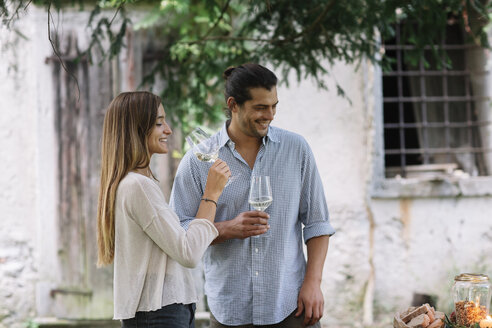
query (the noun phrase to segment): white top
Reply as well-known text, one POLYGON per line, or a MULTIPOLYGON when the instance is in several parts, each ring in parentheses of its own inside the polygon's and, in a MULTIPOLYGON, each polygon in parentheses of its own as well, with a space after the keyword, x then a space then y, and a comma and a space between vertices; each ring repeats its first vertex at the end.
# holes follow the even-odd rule
POLYGON ((205 219, 194 220, 186 231, 181 227, 179 219, 175 213, 166 202, 164 195, 155 181, 141 174, 130 172, 121 181, 116 192, 115 211, 115 244, 114 267, 114 319, 123 319, 134 318, 136 311, 154 311, 166 305, 176 303, 189 304, 197 301, 197 294, 190 270, 184 267, 192 268, 197 265, 210 243, 218 236, 218 231, 211 222, 205 219))

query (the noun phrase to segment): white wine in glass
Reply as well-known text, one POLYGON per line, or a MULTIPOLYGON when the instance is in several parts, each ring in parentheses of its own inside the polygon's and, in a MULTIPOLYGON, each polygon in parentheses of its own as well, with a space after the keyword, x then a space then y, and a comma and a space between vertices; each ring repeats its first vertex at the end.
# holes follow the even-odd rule
POLYGON ((249 197, 249 204, 255 209, 259 211, 263 211, 267 209, 272 203, 273 199, 269 176, 253 176, 251 180, 250 190, 249 197))
POLYGON ((263 211, 267 208, 269 207, 272 202, 273 198, 271 197, 262 197, 257 199, 251 200, 249 200, 249 204, 256 210, 259 211, 263 211))
POLYGON ((194 153, 195 155, 200 161, 205 162, 215 162, 218 157, 218 152, 216 153, 207 154, 205 153, 201 153, 197 151, 197 152, 194 153))

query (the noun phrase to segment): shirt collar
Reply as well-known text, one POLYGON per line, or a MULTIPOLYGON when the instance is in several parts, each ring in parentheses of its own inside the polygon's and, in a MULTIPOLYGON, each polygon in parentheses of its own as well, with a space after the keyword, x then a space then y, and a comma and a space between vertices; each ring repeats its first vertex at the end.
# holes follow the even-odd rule
MULTIPOLYGON (((218 134, 219 141, 220 147, 224 146, 225 145, 229 142, 233 143, 233 142, 230 138, 227 132, 227 128, 228 122, 225 122, 222 127, 218 134)), ((272 141, 276 143, 280 142, 277 129, 274 127, 269 126, 268 132, 266 136, 262 138, 262 142, 265 146, 267 139, 272 141)))
POLYGON ((229 137, 228 133, 227 132, 227 123, 228 122, 224 123, 221 129, 218 133, 219 143, 220 147, 224 146, 226 144, 230 141, 232 142, 232 141, 229 137))

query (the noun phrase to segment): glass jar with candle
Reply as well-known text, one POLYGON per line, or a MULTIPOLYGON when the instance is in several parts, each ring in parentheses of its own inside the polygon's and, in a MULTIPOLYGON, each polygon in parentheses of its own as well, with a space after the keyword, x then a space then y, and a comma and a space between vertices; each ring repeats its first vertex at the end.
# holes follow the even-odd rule
POLYGON ((453 288, 456 320, 457 324, 465 326, 469 326, 480 321, 480 320, 485 319, 489 312, 489 308, 491 295, 491 287, 488 275, 463 273, 455 277, 453 288))

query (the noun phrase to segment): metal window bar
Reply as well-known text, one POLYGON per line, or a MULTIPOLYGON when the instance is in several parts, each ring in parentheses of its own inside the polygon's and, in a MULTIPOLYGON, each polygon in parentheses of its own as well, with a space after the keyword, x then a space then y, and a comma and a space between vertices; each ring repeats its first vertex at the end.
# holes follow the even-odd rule
POLYGON ((449 154, 472 153, 479 153, 488 152, 492 151, 492 148, 472 147, 461 147, 459 148, 428 148, 426 149, 422 148, 404 149, 406 150, 396 149, 386 149, 385 152, 387 154, 399 155, 403 153, 404 154, 420 154, 425 151, 431 154, 449 154))
MULTIPOLYGON (((430 154, 444 154, 449 162, 453 162, 452 155, 462 153, 481 154, 492 151, 492 149, 480 147, 480 142, 476 140, 478 136, 476 129, 492 124, 492 121, 479 121, 477 115, 473 115, 473 103, 477 101, 489 101, 491 97, 483 96, 474 96, 470 87, 471 80, 469 76, 488 74, 488 71, 448 70, 444 64, 440 70, 430 70, 426 71, 422 59, 419 63, 418 70, 405 70, 403 66, 403 51, 415 49, 415 47, 407 45, 400 45, 400 25, 396 25, 395 44, 385 45, 385 49, 396 51, 396 71, 382 73, 384 77, 397 77, 397 97, 383 97, 383 106, 395 102, 398 106, 398 123, 384 123, 384 129, 399 129, 399 149, 385 149, 385 155, 399 155, 400 161, 400 175, 406 177, 407 158, 408 154, 422 155, 422 165, 430 164, 430 154), (422 128, 422 140, 419 148, 406 149, 405 129, 422 128), (435 148, 429 148, 428 128, 444 128, 445 147, 435 148), (427 103, 440 102, 444 107, 444 122, 428 122, 427 103), (404 122, 404 103, 418 103, 420 106, 421 122, 404 122), (451 143, 451 128, 464 128, 467 132, 467 143, 469 147, 452 148, 451 143), (441 77, 443 91, 442 96, 427 95, 425 76, 441 77), (464 88, 465 92, 464 96, 449 95, 448 88, 448 77, 464 77, 465 83, 464 88), (403 89, 403 77, 415 77, 419 79, 420 96, 405 96, 403 89), (462 122, 451 122, 449 112, 451 103, 465 103, 466 121, 462 122)), ((477 46, 460 44, 447 45, 443 43, 440 46, 442 50, 467 50, 477 46)), ((434 49, 429 46, 423 49, 434 49)))
MULTIPOLYGON (((443 122, 427 122, 424 124, 423 122, 419 123, 404 123, 403 126, 405 128, 426 128, 424 127, 433 128, 445 128, 447 127, 454 128, 483 127, 492 124, 492 121, 470 121, 468 122, 461 122, 463 123, 455 122, 450 122, 447 124, 443 122)), ((402 127, 400 123, 387 123, 383 125, 387 129, 393 129, 402 127)))
MULTIPOLYGON (((467 101, 466 104, 466 113, 467 133, 468 144, 472 145, 474 144, 473 139, 473 127, 474 125, 472 121, 471 105, 471 101, 467 101)), ((468 95, 471 93, 470 90, 470 83, 469 76, 465 76, 465 94, 468 95)))
MULTIPOLYGON (((446 126, 445 129, 445 144, 446 148, 450 148, 450 143, 451 145, 450 138, 451 140, 450 132, 449 123, 450 125, 449 114, 449 109, 448 90, 448 80, 447 78, 444 74, 441 78, 443 91, 443 95, 446 100, 444 102, 444 122, 446 126)), ((451 153, 447 153, 447 159, 448 163, 452 162, 451 153)), ((447 67, 444 64, 442 69, 444 72, 447 71, 447 67)), ((445 42, 441 42, 441 47, 443 47, 445 42)), ((443 63, 445 59, 446 58, 442 58, 443 63)))
MULTIPOLYGON (((420 104, 422 119, 422 125, 423 129, 422 130, 423 148, 426 149, 429 147, 428 138, 428 131, 427 126, 428 128, 427 115, 427 104, 425 101, 420 104)), ((423 74, 425 70, 424 69, 424 64, 423 60, 419 60, 419 68, 420 76, 419 80, 420 84, 420 94, 424 97, 426 97, 425 79, 423 74)), ((429 152, 423 150, 423 164, 430 164, 429 156, 429 152)))
POLYGON ((385 72, 384 75, 389 77, 393 76, 395 77, 399 75, 407 77, 413 76, 418 77, 422 75, 425 76, 468 76, 472 75, 476 76, 489 74, 487 71, 472 71, 468 70, 452 71, 436 71, 432 70, 422 71, 412 71, 411 70, 407 71, 397 72, 398 71, 385 72))
POLYGON ((489 101, 490 99, 489 97, 475 96, 448 96, 447 97, 433 96, 422 97, 418 96, 406 97, 383 97, 383 102, 387 103, 412 102, 442 102, 447 101, 451 102, 478 101, 489 101))
MULTIPOLYGON (((404 117, 404 109, 403 102, 398 102, 399 118, 399 123, 400 127, 399 131, 400 139, 400 148, 401 152, 400 157, 400 161, 401 175, 406 177, 406 157, 404 152, 405 150, 404 117)), ((397 71, 399 72, 403 71, 402 62, 402 49, 396 49, 397 53, 397 71)), ((401 75, 398 75, 398 98, 403 98, 403 80, 401 75)), ((400 44, 400 26, 398 23, 396 31, 396 40, 397 44, 400 44)))
MULTIPOLYGON (((478 46, 471 44, 445 44, 439 49, 446 50, 465 50, 475 48, 478 46)), ((399 50, 397 49, 406 50, 415 50, 416 48, 415 46, 411 45, 389 44, 385 44, 384 46, 385 50, 399 50)), ((425 50, 431 50, 435 48, 432 46, 426 46, 422 48, 425 50)), ((399 39, 400 31, 400 27, 398 26, 396 30, 397 36, 399 39)))

